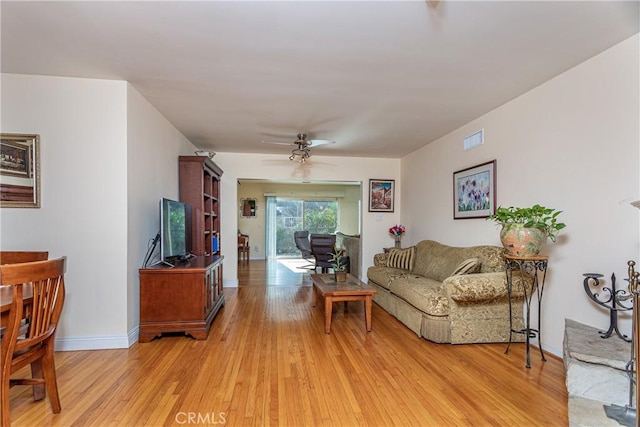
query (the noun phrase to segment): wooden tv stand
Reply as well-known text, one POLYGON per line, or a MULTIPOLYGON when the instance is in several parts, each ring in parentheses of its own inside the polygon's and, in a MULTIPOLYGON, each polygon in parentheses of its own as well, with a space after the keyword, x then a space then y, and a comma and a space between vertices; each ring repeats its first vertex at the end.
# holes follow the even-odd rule
POLYGON ((200 256, 172 267, 160 265, 139 269, 140 283, 140 318, 139 343, 148 342, 165 332, 183 332, 197 339, 206 340, 211 323, 224 303, 224 296, 222 290, 222 264, 223 256, 216 255, 206 257, 200 256))

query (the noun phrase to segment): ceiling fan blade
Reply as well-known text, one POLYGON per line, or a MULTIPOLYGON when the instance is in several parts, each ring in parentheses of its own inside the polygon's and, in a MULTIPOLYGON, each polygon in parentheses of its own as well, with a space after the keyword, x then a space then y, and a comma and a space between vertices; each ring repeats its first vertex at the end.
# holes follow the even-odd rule
POLYGON ((311 147, 315 147, 323 145, 332 144, 333 144, 336 142, 332 140, 325 140, 313 139, 311 140, 307 140, 308 146, 311 147))
POLYGON ((265 141, 260 141, 260 142, 265 144, 280 145, 290 146, 294 146, 297 145, 290 142, 283 142, 265 141))

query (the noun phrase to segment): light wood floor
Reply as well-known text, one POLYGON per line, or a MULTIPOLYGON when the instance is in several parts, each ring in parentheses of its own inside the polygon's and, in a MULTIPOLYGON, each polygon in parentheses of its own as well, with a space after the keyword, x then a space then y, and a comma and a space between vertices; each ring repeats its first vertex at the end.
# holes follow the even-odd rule
POLYGON ((511 355, 504 355, 505 345, 451 345, 435 344, 419 338, 396 320, 374 304, 372 332, 366 333, 362 303, 350 303, 346 313, 341 302, 335 306, 331 335, 323 333, 323 306, 312 308, 309 275, 293 273, 281 265, 252 261, 239 270, 240 287, 225 289, 226 305, 215 320, 207 340, 199 341, 183 336, 168 336, 127 349, 56 353, 57 370, 63 410, 58 416, 52 414, 47 400, 33 403, 28 386, 11 388, 12 421, 14 426, 124 426, 201 425, 256 426, 269 425, 298 426, 455 426, 567 426, 567 399, 562 361, 552 356, 542 363, 537 353, 532 353, 532 369, 524 368, 524 344, 512 345, 511 355))

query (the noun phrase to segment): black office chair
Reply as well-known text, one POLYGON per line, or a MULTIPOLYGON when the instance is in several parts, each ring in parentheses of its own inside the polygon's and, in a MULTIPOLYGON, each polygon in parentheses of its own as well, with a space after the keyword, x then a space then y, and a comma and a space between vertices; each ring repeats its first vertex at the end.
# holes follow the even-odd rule
POLYGON ((322 273, 327 273, 328 269, 332 267, 331 259, 335 249, 336 235, 320 234, 312 234, 310 237, 310 244, 311 252, 315 258, 315 269, 320 268, 322 273))
POLYGON ((294 231, 294 241, 296 246, 301 253, 303 259, 310 263, 296 268, 304 269, 315 269, 315 259, 311 251, 309 239, 309 231, 294 231))

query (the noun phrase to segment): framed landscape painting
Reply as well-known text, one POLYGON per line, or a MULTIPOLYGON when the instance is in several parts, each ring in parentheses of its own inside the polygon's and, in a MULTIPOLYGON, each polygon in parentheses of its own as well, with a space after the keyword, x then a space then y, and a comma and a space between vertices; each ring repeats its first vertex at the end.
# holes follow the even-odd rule
POLYGON ((394 212, 394 203, 395 181, 393 180, 369 179, 369 212, 394 212))
POLYGON ((489 162, 458 171, 453 173, 453 179, 454 195, 453 199, 454 211, 454 219, 485 218, 495 212, 496 196, 496 159, 489 162))

